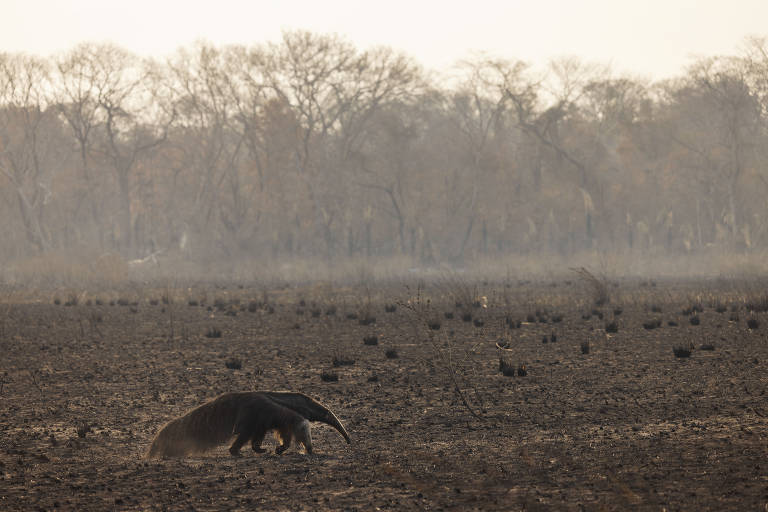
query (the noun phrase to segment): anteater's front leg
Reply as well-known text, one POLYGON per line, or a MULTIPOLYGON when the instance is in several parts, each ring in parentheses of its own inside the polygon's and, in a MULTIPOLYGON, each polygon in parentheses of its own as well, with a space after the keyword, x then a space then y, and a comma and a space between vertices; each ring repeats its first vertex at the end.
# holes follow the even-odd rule
POLYGON ((260 448, 266 434, 266 430, 262 429, 258 429, 254 434, 252 438, 252 448, 254 452, 259 453, 265 453, 267 449, 260 448))
POLYGON ((281 443, 275 450, 276 454, 281 454, 289 448, 291 443, 293 434, 291 428, 286 428, 284 429, 280 429, 279 436, 281 443))

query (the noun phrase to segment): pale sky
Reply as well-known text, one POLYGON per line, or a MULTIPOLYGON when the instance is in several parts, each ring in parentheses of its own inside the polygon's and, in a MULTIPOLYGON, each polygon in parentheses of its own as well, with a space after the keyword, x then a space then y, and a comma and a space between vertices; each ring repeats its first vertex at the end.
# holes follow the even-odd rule
POLYGON ((462 2, 441 1, 291 0, 274 1, 192 0, 0 0, 0 52, 23 52, 46 56, 70 49, 81 41, 110 41, 141 55, 165 56, 200 39, 216 44, 248 44, 280 40, 282 30, 305 29, 320 33, 337 33, 362 49, 381 44, 406 52, 427 68, 441 70, 479 50, 493 56, 520 59, 541 67, 550 59, 574 55, 589 63, 609 64, 615 72, 656 79, 678 75, 693 57, 738 53, 747 35, 768 36, 768 0, 466 0, 462 2))

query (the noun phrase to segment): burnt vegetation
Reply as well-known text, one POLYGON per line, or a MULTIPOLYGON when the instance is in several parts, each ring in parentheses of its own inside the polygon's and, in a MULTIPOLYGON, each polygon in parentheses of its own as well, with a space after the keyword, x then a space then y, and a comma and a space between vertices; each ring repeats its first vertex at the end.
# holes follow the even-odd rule
POLYGON ((320 375, 321 381, 329 383, 334 383, 339 381, 339 376, 336 372, 328 370, 323 370, 320 375))
POLYGON ((693 351, 693 347, 689 345, 685 346, 677 346, 673 348, 673 352, 675 357, 680 358, 686 358, 690 357, 693 351))
POLYGON ((219 328, 215 327, 211 327, 206 331, 205 336, 208 338, 214 339, 223 337, 222 336, 222 332, 219 328))
MULTIPOLYGON (((611 308, 594 306, 581 281, 565 287, 521 279, 512 286, 486 279, 470 286, 467 300, 455 300, 456 281, 409 283, 370 280, 361 286, 316 289, 299 285, 271 290, 267 301, 250 287, 185 285, 169 293, 167 305, 158 290, 133 288, 102 292, 58 290, 39 303, 0 305, 0 339, 5 351, 0 375, 0 396, 9 409, 0 418, 5 452, 15 461, 2 467, 6 479, 51 490, 40 497, 41 508, 54 508, 52 499, 72 500, 62 479, 39 478, 46 474, 73 475, 121 457, 119 464, 135 464, 140 475, 173 476, 193 497, 211 488, 199 485, 199 467, 133 460, 168 419, 220 390, 309 389, 332 404, 362 449, 320 456, 329 469, 349 467, 364 474, 363 484, 375 475, 380 488, 401 491, 401 474, 422 485, 437 477, 462 493, 430 490, 445 508, 480 488, 482 493, 461 504, 494 509, 490 496, 507 505, 508 479, 487 480, 500 464, 523 486, 548 490, 553 479, 612 468, 623 476, 636 474, 638 458, 663 461, 664 469, 643 468, 649 478, 671 485, 654 487, 665 505, 687 507, 691 495, 678 489, 693 485, 708 502, 738 506, 763 498, 749 487, 736 491, 737 497, 724 497, 719 490, 736 475, 746 480, 758 478, 760 437, 743 431, 765 429, 759 402, 768 346, 749 320, 761 321, 765 314, 752 307, 739 322, 727 322, 716 310, 715 300, 744 309, 752 296, 740 282, 709 290, 699 283, 659 281, 654 287, 626 280, 618 287, 610 286, 611 308), (423 432, 441 453, 424 459, 426 470, 410 463, 426 453, 414 448, 412 434, 427 425, 423 432), (552 431, 568 431, 567 450, 584 458, 574 465, 552 452, 552 431), (387 304, 397 304, 396 310, 379 316, 375 324, 361 325, 358 319, 366 310, 382 312, 387 304), (724 472, 697 474, 701 457, 716 457, 724 472), (659 329, 661 317, 690 310, 675 329, 659 329), (523 448, 518 452, 498 451, 495 433, 523 448), (65 308, 51 303, 53 297, 79 296, 78 304, 65 308), (324 314, 335 303, 340 311, 355 311, 355 319, 324 314), (473 322, 445 318, 444 312, 472 313, 473 322), (128 308, 108 308, 109 297, 125 297, 128 308), (49 426, 34 435, 24 434, 35 422, 49 426), (467 440, 483 454, 466 453, 467 440), (531 470, 531 465, 549 468, 546 475, 531 470), (568 472, 553 467, 552 459, 567 466, 568 472), (467 482, 467 471, 483 476, 467 482), (455 473, 457 465, 467 469, 460 478, 455 473), (624 442, 615 443, 616 432, 621 430, 624 442), (649 435, 658 435, 658 442, 647 443, 649 435), (137 313, 129 309, 138 297, 137 313)), ((294 455, 259 459, 263 471, 297 471, 317 489, 348 489, 348 483, 305 471, 307 460, 294 455)), ((128 473, 109 483, 132 508, 152 507, 138 489, 148 481, 128 473)), ((233 466, 221 463, 227 448, 205 455, 202 461, 216 485, 226 486, 233 466)), ((581 489, 565 486, 570 502, 586 499, 581 489)), ((9 486, 8 503, 20 503, 22 494, 9 486)), ((616 490, 610 481, 594 483, 608 495, 616 490)), ((288 486, 276 479, 273 492, 288 495, 288 486)), ((97 471, 87 478, 107 483, 97 471)), ((636 492, 644 480, 631 480, 636 492)), ((243 449, 243 458, 259 456, 243 449)))

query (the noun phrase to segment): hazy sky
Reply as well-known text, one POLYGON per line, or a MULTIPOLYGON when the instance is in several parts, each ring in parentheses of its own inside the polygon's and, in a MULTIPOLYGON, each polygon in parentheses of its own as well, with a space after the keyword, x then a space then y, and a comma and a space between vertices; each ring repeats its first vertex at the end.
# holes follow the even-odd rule
POLYGON ((441 69, 477 51, 543 65, 549 58, 576 55, 588 62, 611 64, 614 70, 658 79, 680 73, 693 55, 737 54, 746 35, 768 36, 768 0, 467 0, 460 2, 406 0, 373 1, 323 0, 306 1, 288 0, 215 1, 171 0, 0 0, 0 51, 47 55, 65 50, 82 41, 111 41, 139 54, 165 55, 200 38, 216 44, 277 41, 285 29, 306 29, 320 33, 336 32, 362 48, 383 44, 405 51, 427 67, 441 69))

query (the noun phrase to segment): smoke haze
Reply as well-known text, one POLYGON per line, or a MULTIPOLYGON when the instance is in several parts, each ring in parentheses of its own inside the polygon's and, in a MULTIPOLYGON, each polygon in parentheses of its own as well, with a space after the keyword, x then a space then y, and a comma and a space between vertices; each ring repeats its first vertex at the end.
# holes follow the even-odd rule
POLYGON ((51 276, 193 275, 316 277, 329 278, 366 271, 387 275, 428 272, 437 268, 547 274, 582 265, 624 274, 711 274, 762 271, 768 232, 766 221, 768 88, 768 48, 764 39, 750 38, 736 55, 700 58, 674 78, 657 83, 622 75, 574 57, 556 60, 545 67, 481 55, 453 66, 449 77, 426 70, 407 54, 384 47, 363 49, 338 36, 293 30, 276 42, 246 46, 199 43, 182 48, 167 59, 146 59, 111 44, 84 44, 45 59, 23 54, 0 54, 0 256, 5 280, 51 276))

